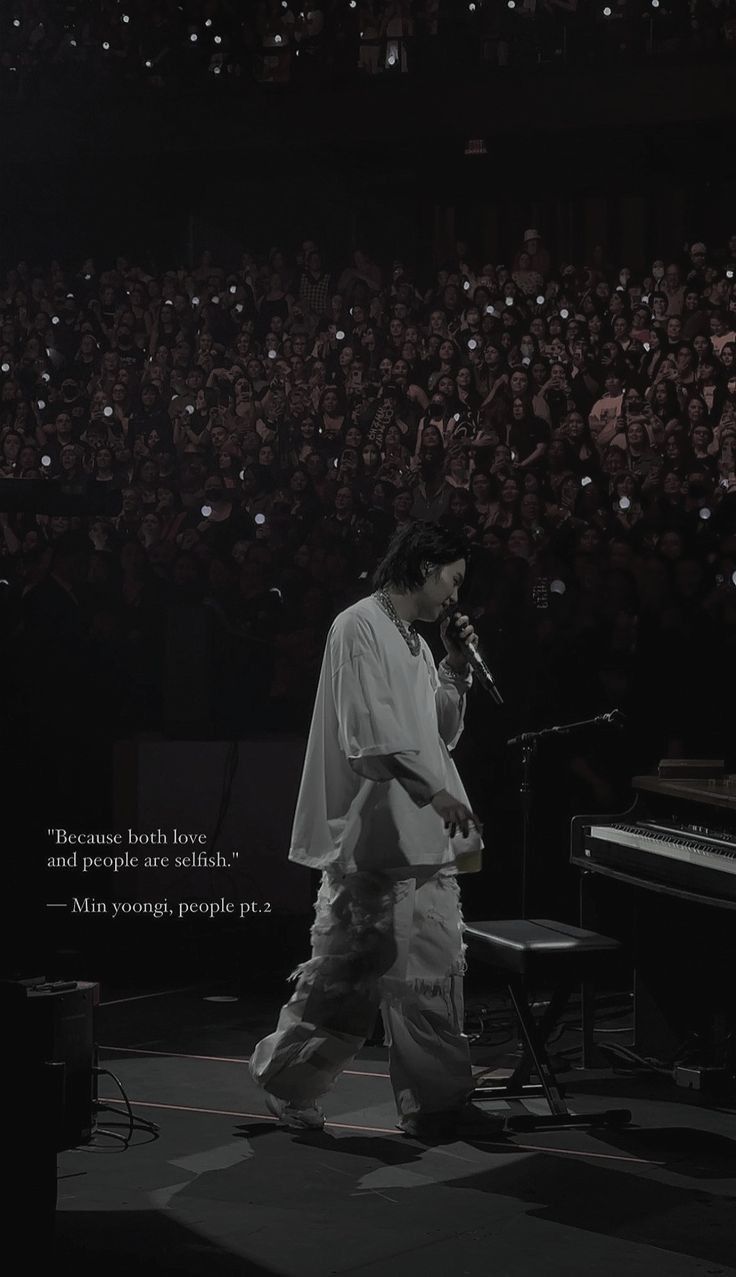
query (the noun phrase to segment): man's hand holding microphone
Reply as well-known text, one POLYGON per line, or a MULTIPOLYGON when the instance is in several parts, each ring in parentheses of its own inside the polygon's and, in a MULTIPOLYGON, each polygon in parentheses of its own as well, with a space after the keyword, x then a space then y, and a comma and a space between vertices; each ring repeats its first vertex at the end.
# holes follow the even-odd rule
POLYGON ((456 612, 445 616, 440 625, 440 635, 450 663, 453 667, 459 670, 464 670, 468 663, 467 646, 476 646, 478 639, 474 628, 468 616, 460 612, 456 612))
MULTIPOLYGON (((448 660, 455 669, 462 670, 467 667, 467 653, 464 645, 477 643, 477 636, 468 616, 461 612, 445 617, 440 628, 440 634, 447 653, 448 660)), ((440 790, 431 800, 432 807, 443 819, 445 828, 450 830, 450 837, 455 837, 458 826, 466 839, 471 823, 481 832, 482 823, 477 815, 460 799, 455 797, 446 790, 440 790)))

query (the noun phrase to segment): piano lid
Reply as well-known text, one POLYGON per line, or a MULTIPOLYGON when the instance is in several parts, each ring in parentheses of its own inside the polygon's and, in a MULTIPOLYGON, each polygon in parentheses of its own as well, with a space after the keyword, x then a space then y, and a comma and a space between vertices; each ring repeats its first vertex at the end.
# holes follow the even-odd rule
POLYGON ((692 802, 697 802, 708 806, 725 808, 736 813, 736 773, 709 779, 687 778, 663 778, 656 776, 642 776, 634 777, 632 783, 634 789, 692 802))

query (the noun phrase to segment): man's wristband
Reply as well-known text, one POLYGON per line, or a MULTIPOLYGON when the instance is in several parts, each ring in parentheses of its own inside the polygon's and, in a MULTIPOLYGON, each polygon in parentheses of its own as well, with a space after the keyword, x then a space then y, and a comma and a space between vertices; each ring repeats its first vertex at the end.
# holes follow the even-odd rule
POLYGON ((450 663, 449 658, 445 657, 441 663, 441 667, 446 674, 454 680, 458 681, 467 682, 471 673, 469 662, 466 662, 463 669, 456 668, 450 663))

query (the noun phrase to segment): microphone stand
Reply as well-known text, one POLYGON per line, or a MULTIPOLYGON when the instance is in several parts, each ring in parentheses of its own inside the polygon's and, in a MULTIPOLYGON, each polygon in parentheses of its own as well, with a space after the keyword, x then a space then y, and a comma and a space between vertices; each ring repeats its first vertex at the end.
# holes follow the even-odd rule
POLYGON ((619 709, 588 719, 551 727, 534 732, 525 732, 506 740, 509 747, 520 747, 522 772, 519 790, 521 801, 522 825, 521 904, 521 919, 527 919, 528 876, 530 860, 532 803, 533 798, 532 779, 532 765, 538 744, 549 737, 564 737, 581 730, 595 726, 611 725, 622 726, 624 719, 619 709))

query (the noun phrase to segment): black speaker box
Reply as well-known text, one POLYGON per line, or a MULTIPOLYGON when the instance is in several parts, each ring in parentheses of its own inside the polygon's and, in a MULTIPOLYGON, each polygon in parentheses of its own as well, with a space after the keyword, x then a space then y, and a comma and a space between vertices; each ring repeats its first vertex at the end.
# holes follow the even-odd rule
POLYGON ((88 1142, 94 1129, 95 1074, 94 1011, 99 999, 99 986, 94 982, 69 982, 65 985, 39 985, 28 989, 24 1008, 25 1036, 23 1051, 31 1073, 35 1073, 41 1084, 41 1102, 48 1105, 47 1111, 57 1151, 88 1142))

